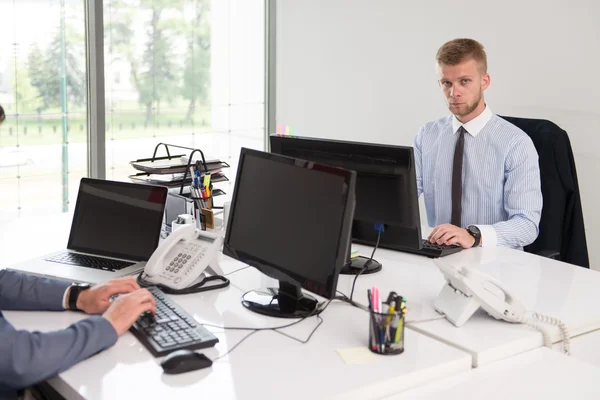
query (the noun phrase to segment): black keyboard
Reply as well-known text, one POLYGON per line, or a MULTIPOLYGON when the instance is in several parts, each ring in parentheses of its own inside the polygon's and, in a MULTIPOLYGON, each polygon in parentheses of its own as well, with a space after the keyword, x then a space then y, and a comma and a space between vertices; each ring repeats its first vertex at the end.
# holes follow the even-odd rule
POLYGON ((130 329, 133 334, 155 357, 165 355, 173 351, 183 349, 199 349, 213 346, 220 340, 198 323, 185 311, 172 301, 161 291, 155 287, 148 288, 155 298, 157 309, 154 317, 149 314, 141 316, 130 329))
POLYGON ((136 263, 117 260, 69 252, 66 252, 46 259, 47 261, 80 266, 114 272, 135 264, 136 263))
POLYGON ((397 248, 396 250, 415 254, 429 257, 430 258, 437 258, 442 257, 459 252, 463 249, 459 244, 449 246, 445 245, 430 244, 426 239, 423 239, 422 248, 419 250, 403 248, 397 248))

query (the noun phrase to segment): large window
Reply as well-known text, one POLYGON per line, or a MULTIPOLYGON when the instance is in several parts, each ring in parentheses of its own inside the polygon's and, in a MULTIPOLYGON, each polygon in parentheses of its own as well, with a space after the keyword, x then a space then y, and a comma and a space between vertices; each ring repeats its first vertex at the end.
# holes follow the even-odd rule
POLYGON ((58 213, 68 210, 70 202, 74 197, 80 178, 87 175, 87 158, 86 81, 84 8, 82 0, 21 0, 15 1, 0 0, 0 102, 7 115, 6 121, 0 128, 0 222, 22 217, 58 213))
MULTIPOLYGON (((151 156, 156 143, 163 142, 201 148, 208 155, 221 158, 233 165, 226 175, 234 177, 241 146, 264 149, 265 23, 265 0, 104 0, 104 66, 106 109, 106 179, 125 180, 134 172, 128 161, 151 156)), ((88 175, 87 142, 85 24, 84 0, 0 0, 0 102, 7 114, 7 120, 0 128, 0 223, 28 215, 35 216, 64 212, 72 209, 80 178, 88 175)))
MULTIPOLYGON (((157 143, 161 142, 201 148, 205 155, 223 159, 233 166, 226 173, 230 178, 234 175, 241 146, 264 149, 265 0, 205 0, 163 1, 155 0, 106 0, 104 4, 105 52, 107 179, 125 180, 133 171, 128 162, 134 158, 150 157, 157 143)), ((229 195, 231 190, 224 189, 229 195)))

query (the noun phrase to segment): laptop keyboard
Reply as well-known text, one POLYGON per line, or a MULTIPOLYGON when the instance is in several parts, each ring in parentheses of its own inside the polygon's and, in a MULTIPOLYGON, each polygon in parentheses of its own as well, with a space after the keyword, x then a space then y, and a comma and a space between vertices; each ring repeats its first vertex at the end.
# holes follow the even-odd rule
POLYGON ((47 261, 80 266, 114 272, 135 264, 131 262, 116 260, 93 256, 69 252, 67 252, 45 259, 47 261))

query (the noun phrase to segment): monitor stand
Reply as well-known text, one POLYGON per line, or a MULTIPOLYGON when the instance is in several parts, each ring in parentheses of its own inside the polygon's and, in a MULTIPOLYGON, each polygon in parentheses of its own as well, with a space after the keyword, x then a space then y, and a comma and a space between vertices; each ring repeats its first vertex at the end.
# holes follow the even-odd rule
POLYGON ((363 271, 361 275, 374 273, 379 272, 382 268, 382 264, 374 259, 369 262, 369 257, 358 256, 360 257, 353 259, 346 263, 342 269, 341 268, 340 274, 357 275, 367 264, 367 268, 363 271))
POLYGON ((300 287, 280 280, 279 283, 279 288, 267 288, 249 291, 242 296, 242 304, 247 308, 257 313, 274 317, 287 318, 304 318, 315 314, 318 302, 315 298, 307 294, 303 294, 300 287))
POLYGON ((351 275, 358 275, 363 269, 367 264, 367 268, 361 274, 370 274, 378 272, 382 269, 382 264, 374 259, 369 262, 369 257, 360 256, 354 259, 351 258, 351 241, 348 247, 347 261, 340 271, 340 274, 351 275))

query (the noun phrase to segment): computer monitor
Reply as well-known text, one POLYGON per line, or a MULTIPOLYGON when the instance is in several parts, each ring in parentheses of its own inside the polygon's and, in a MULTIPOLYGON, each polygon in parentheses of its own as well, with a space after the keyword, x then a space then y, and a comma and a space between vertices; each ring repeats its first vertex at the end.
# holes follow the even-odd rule
POLYGON ((316 313, 317 301, 314 297, 302 293, 301 288, 331 300, 335 296, 339 272, 344 265, 351 244, 350 234, 355 205, 355 172, 334 167, 244 148, 241 152, 223 249, 223 253, 252 266, 279 281, 279 288, 269 288, 250 291, 243 296, 242 303, 249 309, 262 314, 279 317, 303 317, 316 313))
MULTIPOLYGON (((375 224, 384 224, 385 231, 381 234, 379 246, 398 250, 407 249, 421 249, 422 241, 413 147, 407 147, 311 138, 271 135, 270 140, 271 152, 357 171, 356 196, 356 207, 352 230, 352 238, 354 242, 375 246, 379 234, 375 229, 375 224)), ((364 273, 372 273, 381 270, 381 263, 363 258, 348 261, 341 273, 354 274, 364 269, 364 273)))

